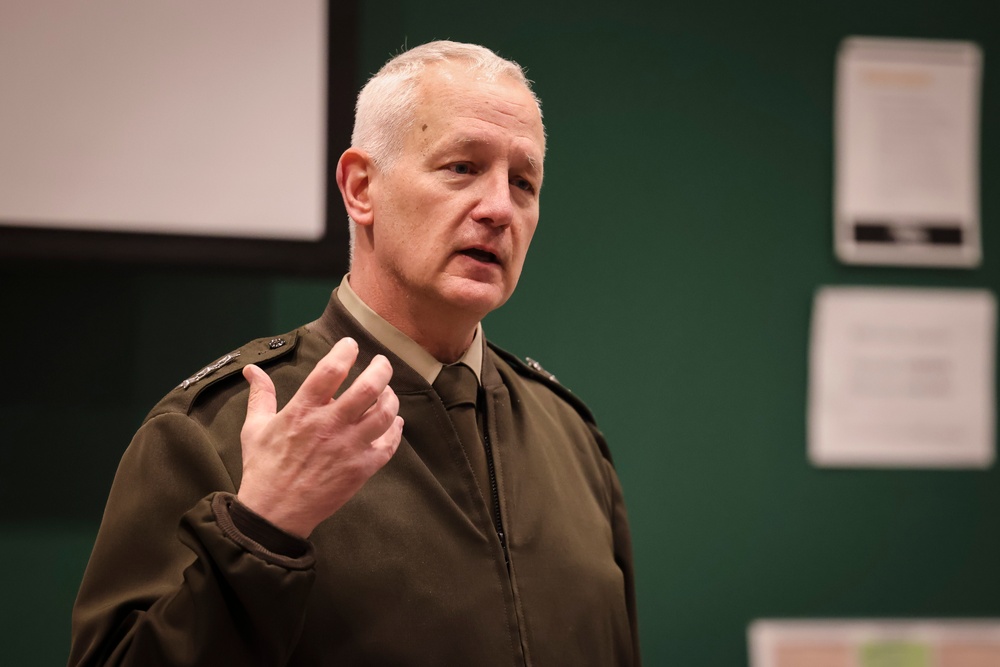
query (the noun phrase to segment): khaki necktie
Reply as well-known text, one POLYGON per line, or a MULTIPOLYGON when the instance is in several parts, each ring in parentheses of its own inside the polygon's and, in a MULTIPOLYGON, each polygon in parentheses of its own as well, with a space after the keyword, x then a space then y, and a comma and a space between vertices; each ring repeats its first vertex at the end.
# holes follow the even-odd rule
POLYGON ((485 500, 489 502, 491 491, 485 449, 476 414, 479 383, 472 369, 462 363, 444 366, 433 384, 435 390, 442 399, 456 431, 469 459, 485 500))

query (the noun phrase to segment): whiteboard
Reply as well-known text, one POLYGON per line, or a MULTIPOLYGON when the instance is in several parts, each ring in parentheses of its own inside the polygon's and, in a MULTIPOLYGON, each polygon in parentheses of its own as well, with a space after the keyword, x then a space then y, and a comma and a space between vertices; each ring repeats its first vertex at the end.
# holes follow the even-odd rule
POLYGON ((0 12, 0 226, 309 241, 319 239, 325 231, 327 78, 326 3, 319 0, 280 3, 240 0, 177 0, 149 3, 124 0, 4 0, 0 12))

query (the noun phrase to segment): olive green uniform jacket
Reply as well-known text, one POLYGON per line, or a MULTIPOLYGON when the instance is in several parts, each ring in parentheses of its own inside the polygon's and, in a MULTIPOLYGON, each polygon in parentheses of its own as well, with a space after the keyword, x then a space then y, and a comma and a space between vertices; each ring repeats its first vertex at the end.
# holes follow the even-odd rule
POLYGON ((630 536, 621 491, 604 442, 584 406, 551 379, 491 346, 485 356, 482 378, 486 435, 492 446, 497 492, 480 488, 441 400, 427 382, 370 336, 334 297, 321 319, 278 339, 253 341, 204 377, 167 395, 149 414, 122 459, 74 610, 70 665, 290 665, 416 665, 497 666, 633 665, 639 663, 630 536), (243 508, 234 498, 242 474, 240 435, 249 388, 238 370, 250 362, 263 366, 275 382, 280 410, 320 358, 344 335, 359 341, 360 357, 345 387, 376 354, 387 355, 395 370, 392 382, 406 426, 396 455, 338 513, 319 525, 298 551, 284 547, 297 541, 243 508), (489 508, 499 500, 503 539, 489 508))

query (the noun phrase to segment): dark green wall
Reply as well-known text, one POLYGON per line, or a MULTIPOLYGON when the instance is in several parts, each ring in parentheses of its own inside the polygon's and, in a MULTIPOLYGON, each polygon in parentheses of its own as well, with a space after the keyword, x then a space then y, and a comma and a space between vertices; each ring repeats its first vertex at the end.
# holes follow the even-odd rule
MULTIPOLYGON (((806 360, 811 293, 824 284, 922 285, 1000 288, 1000 236, 992 232, 1000 202, 1000 85, 991 58, 1000 45, 1000 5, 982 0, 854 0, 816 5, 788 0, 689 3, 582 2, 549 6, 391 1, 366 4, 362 12, 361 78, 405 44, 443 38, 481 42, 526 65, 543 100, 550 140, 542 218, 518 294, 487 322, 488 335, 509 349, 538 359, 591 405, 611 442, 630 506, 636 548, 643 647, 647 664, 713 667, 746 663, 745 627, 753 618, 781 616, 1000 616, 1000 472, 816 471, 805 459, 806 360), (973 271, 863 268, 838 265, 831 251, 833 58, 840 39, 849 34, 973 39, 985 50, 981 181, 985 264, 973 271)), ((0 637, 6 665, 58 664, 66 659, 71 605, 117 459, 148 407, 198 366, 252 337, 283 331, 315 316, 336 280, 297 280, 233 273, 35 265, 3 266, 0 305, 7 352, 0 389, 0 637)))

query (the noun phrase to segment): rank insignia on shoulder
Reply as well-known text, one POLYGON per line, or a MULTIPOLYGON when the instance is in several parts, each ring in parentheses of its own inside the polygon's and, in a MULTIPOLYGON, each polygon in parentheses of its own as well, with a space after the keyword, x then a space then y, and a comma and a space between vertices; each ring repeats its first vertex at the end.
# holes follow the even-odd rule
POLYGON ((555 376, 551 373, 547 371, 541 366, 539 362, 535 360, 530 357, 525 357, 526 365, 533 370, 545 376, 554 382, 558 382, 555 376))
POLYGON ((209 365, 205 367, 189 378, 183 381, 178 387, 186 390, 187 388, 232 362, 240 356, 240 352, 236 351, 226 355, 209 365))

